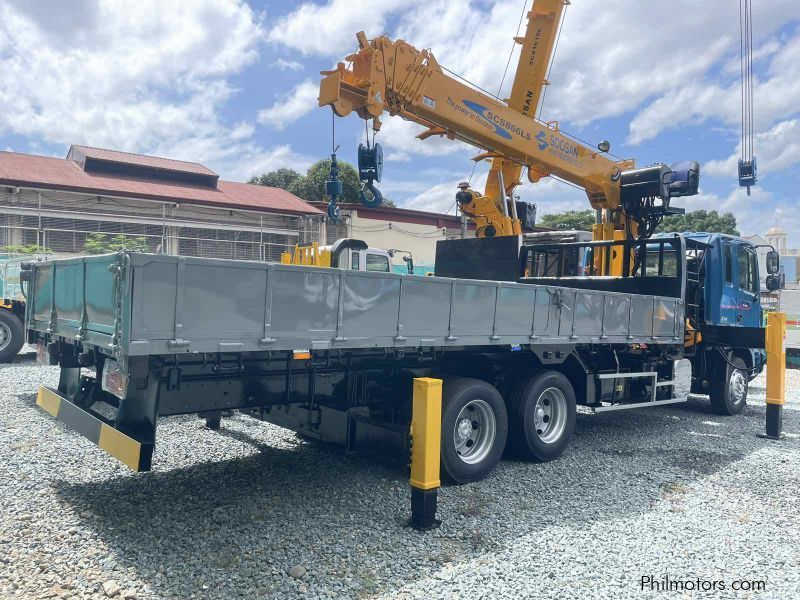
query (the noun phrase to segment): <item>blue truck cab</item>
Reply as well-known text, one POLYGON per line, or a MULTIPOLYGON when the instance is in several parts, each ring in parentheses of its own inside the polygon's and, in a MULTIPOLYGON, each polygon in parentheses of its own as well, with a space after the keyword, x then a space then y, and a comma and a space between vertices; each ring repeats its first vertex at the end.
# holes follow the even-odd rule
MULTIPOLYGON (((763 370, 765 363, 763 316, 760 298, 761 288, 757 248, 749 241, 740 237, 717 233, 695 232, 677 233, 686 240, 687 260, 686 314, 687 318, 685 352, 692 362, 693 372, 693 392, 709 394, 715 411, 722 414, 736 414, 743 409, 747 393, 747 383, 763 370)), ((768 287, 775 286, 772 274, 778 271, 778 254, 773 251, 768 256, 768 287)), ((673 236, 677 234, 672 233, 659 236, 673 236)))
POLYGON ((715 233, 693 233, 685 236, 708 246, 705 252, 704 320, 708 325, 739 327, 760 327, 763 321, 760 300, 760 283, 758 258, 756 248, 748 241, 738 237, 715 233))

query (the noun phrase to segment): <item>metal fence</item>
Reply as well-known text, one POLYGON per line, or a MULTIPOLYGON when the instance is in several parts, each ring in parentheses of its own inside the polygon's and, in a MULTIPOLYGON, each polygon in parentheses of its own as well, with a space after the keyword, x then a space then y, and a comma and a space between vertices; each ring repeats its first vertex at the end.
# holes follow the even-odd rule
POLYGON ((4 189, 0 194, 0 252, 58 256, 112 252, 123 249, 188 256, 258 261, 279 261, 281 253, 297 244, 325 240, 324 221, 319 217, 299 217, 199 207, 180 207, 144 203, 140 206, 107 198, 61 198, 54 193, 46 195, 35 192, 11 193, 4 189))
POLYGON ((37 228, 13 226, 0 226, 0 249, 14 254, 69 255, 99 254, 124 249, 147 252, 199 257, 260 261, 279 261, 281 254, 294 246, 296 238, 274 235, 267 236, 279 241, 260 241, 258 236, 248 232, 229 233, 210 230, 201 231, 181 230, 179 235, 139 232, 122 232, 98 227, 90 231, 58 228, 37 228))

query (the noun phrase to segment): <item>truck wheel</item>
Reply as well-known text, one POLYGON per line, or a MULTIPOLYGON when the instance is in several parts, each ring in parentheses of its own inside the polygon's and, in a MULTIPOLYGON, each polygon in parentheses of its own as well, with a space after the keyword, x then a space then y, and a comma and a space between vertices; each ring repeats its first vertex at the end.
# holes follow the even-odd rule
POLYGON ((548 370, 539 373, 528 379, 521 379, 512 391, 509 400, 509 447, 520 457, 541 462, 551 461, 560 456, 566 448, 573 434, 576 420, 576 400, 574 391, 568 379, 559 372, 548 370))
POLYGON ((4 309, 0 311, 0 363, 12 362, 22 347, 24 342, 24 327, 22 321, 15 315, 11 312, 4 309))
POLYGON ((504 402, 495 387, 481 380, 453 377, 444 380, 443 391, 441 455, 442 472, 445 478, 456 483, 465 483, 481 480, 491 472, 500 460, 507 438, 508 421, 504 402))
POLYGON ((730 361, 735 367, 727 363, 720 358, 719 363, 718 375, 714 376, 710 382, 709 396, 712 410, 715 414, 724 415, 732 415, 739 414, 746 404, 748 389, 748 375, 744 361, 738 357, 731 357, 730 361))

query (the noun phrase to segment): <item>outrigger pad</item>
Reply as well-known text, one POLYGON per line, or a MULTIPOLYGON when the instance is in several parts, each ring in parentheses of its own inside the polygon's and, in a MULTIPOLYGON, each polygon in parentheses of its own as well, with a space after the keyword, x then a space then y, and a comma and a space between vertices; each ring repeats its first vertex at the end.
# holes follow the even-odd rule
POLYGON ((37 398, 37 405, 50 414, 116 458, 134 471, 138 472, 149 471, 151 467, 154 444, 150 442, 144 442, 126 434, 120 431, 100 416, 86 410, 74 404, 58 392, 47 387, 41 386, 37 398))

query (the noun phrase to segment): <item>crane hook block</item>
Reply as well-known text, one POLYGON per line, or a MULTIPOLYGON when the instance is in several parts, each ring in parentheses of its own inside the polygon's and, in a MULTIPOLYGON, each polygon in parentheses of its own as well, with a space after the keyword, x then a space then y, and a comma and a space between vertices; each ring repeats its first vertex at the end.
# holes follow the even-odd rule
POLYGON ((358 151, 358 158, 359 178, 364 184, 360 192, 360 200, 363 205, 369 208, 375 208, 381 205, 383 201, 383 197, 380 191, 374 186, 374 182, 380 182, 382 174, 383 164, 383 153, 381 145, 377 142, 372 145, 366 144, 359 144, 358 151), (367 195, 365 190, 369 190, 372 194, 372 200, 367 195))
POLYGON ((756 159, 754 156, 751 161, 739 160, 738 163, 738 178, 740 187, 746 187, 748 196, 750 195, 750 188, 756 184, 757 180, 757 166, 756 159))
POLYGON ((327 210, 328 217, 335 223, 339 221, 340 210, 336 203, 338 199, 342 194, 342 183, 339 177, 339 171, 335 150, 331 155, 331 163, 328 178, 325 184, 326 195, 330 198, 327 210))
POLYGON ((372 146, 359 143, 358 152, 359 179, 363 182, 372 180, 377 182, 381 181, 383 165, 383 153, 381 145, 375 142, 372 146))

